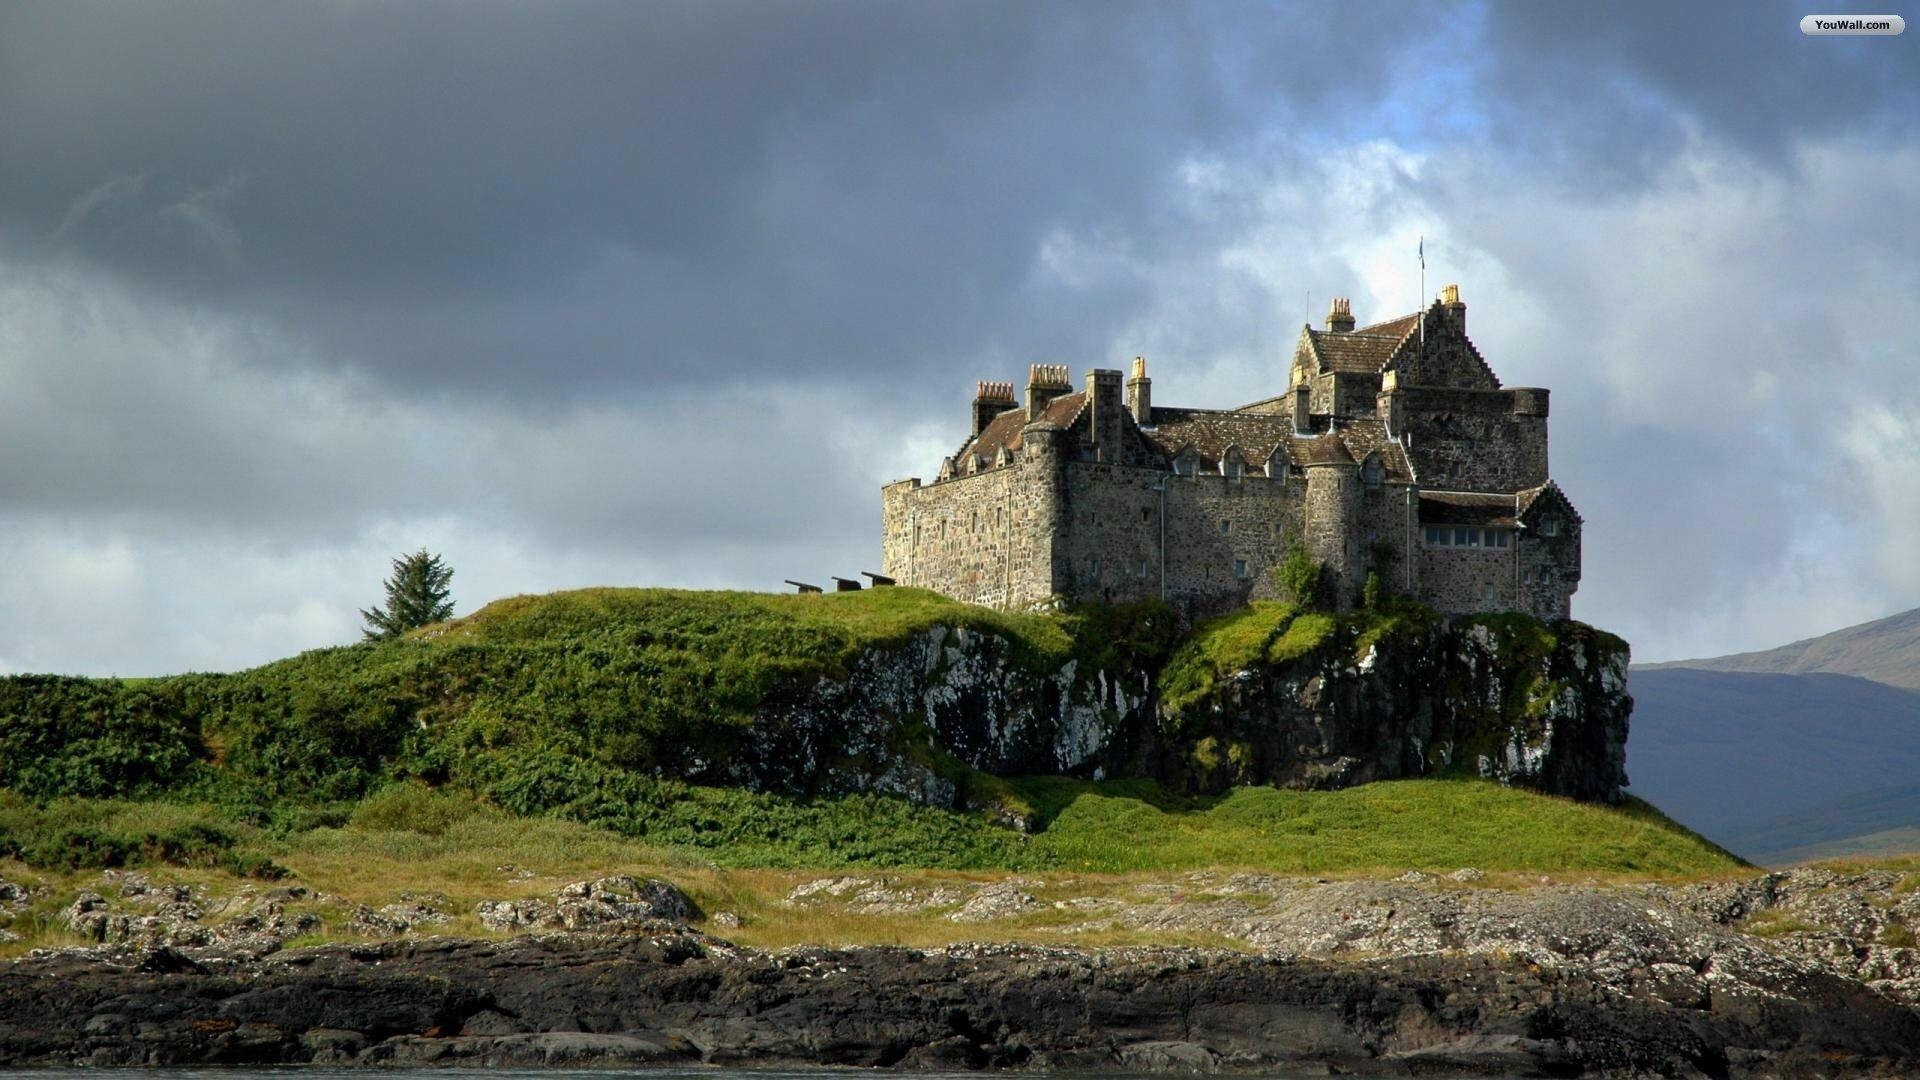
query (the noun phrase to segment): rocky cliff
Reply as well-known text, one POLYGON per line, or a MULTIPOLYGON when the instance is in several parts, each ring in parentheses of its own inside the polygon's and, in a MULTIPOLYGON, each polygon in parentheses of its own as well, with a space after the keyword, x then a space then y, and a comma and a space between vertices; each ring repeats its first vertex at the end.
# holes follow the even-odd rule
POLYGON ((1424 614, 1329 616, 1260 613, 1203 631, 1162 667, 1104 666, 1073 658, 1055 667, 1036 667, 1017 641, 989 630, 939 626, 895 645, 869 647, 843 677, 824 677, 763 699, 740 750, 723 768, 724 781, 772 791, 829 794, 863 789, 897 793, 943 807, 978 801, 967 773, 1149 777, 1183 791, 1213 792, 1238 784, 1333 788, 1395 777, 1471 775, 1587 800, 1619 801, 1631 700, 1624 690, 1628 653, 1623 641, 1574 622, 1545 625, 1517 615, 1444 620, 1424 614), (1243 635, 1254 646, 1229 656, 1208 656, 1205 634, 1243 635))

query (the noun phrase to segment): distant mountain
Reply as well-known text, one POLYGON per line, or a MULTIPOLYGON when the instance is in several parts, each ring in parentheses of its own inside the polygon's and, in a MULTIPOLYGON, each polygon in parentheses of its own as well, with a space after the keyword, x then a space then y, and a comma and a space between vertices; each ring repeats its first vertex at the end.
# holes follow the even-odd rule
POLYGON ((1920 608, 1764 651, 1735 654, 1716 658, 1684 660, 1636 666, 1636 670, 1663 670, 1677 668, 1714 671, 1795 674, 1820 672, 1853 676, 1911 690, 1920 690, 1920 608))
POLYGON ((1855 676, 1831 674, 1781 674, 1707 670, 1661 665, 1631 670, 1629 688, 1636 702, 1628 748, 1629 790, 1713 840, 1756 862, 1778 863, 1809 856, 1808 849, 1878 833, 1892 833, 1877 842, 1898 843, 1901 828, 1920 828, 1920 693, 1855 676))

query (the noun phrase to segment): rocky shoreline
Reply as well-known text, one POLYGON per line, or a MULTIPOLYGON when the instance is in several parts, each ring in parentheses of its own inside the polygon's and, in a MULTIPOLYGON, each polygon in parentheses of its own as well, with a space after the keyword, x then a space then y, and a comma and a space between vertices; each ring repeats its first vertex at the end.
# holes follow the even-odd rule
MULTIPOLYGON (((1920 913, 1914 882, 1893 873, 1805 870, 1708 885, 1485 885, 1469 874, 1341 881, 1207 873, 1143 885, 1132 895, 1052 899, 1062 885, 1009 879, 930 888, 878 878, 821 878, 795 886, 786 903, 836 912, 878 908, 974 925, 981 934, 1041 907, 1094 929, 1122 925, 1220 934, 1245 948, 1103 948, 972 942, 922 950, 895 947, 744 949, 691 926, 718 928, 664 883, 615 878, 566 886, 551 900, 488 909, 496 924, 526 931, 500 939, 417 937, 280 949, 257 936, 181 945, 129 938, 117 945, 40 951, 0 965, 0 1067, 306 1063, 338 1065, 840 1065, 927 1069, 997 1068, 1154 1071, 1317 1071, 1361 1075, 1910 1075, 1920 1070, 1920 959, 1905 929, 1920 913)), ((76 903, 77 917, 114 927, 114 904, 99 896, 76 903)))

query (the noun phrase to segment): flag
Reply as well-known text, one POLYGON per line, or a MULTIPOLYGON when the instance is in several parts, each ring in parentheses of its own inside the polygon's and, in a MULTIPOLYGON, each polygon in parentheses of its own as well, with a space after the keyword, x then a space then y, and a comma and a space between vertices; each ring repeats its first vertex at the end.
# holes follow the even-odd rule
POLYGON ((1421 269, 1424 270, 1424 238, 1422 234, 1419 239, 1417 249, 1418 256, 1421 269))

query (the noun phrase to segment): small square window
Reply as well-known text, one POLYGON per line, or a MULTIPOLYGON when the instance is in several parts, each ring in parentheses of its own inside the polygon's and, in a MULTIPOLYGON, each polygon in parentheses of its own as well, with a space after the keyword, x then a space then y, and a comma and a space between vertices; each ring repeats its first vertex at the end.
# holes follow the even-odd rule
POLYGON ((1231 522, 1227 520, 1222 520, 1219 524, 1219 532, 1224 535, 1230 533, 1231 522))
POLYGON ((1243 559, 1236 559, 1233 564, 1234 570, 1234 576, 1238 579, 1245 579, 1248 575, 1247 562, 1243 559))
POLYGON ((1140 559, 1135 561, 1134 572, 1134 577, 1144 579, 1148 574, 1148 565, 1146 559, 1140 559))
POLYGON ((1465 527, 1455 527, 1452 531, 1452 542, 1454 546, 1470 546, 1470 537, 1475 531, 1465 527))

